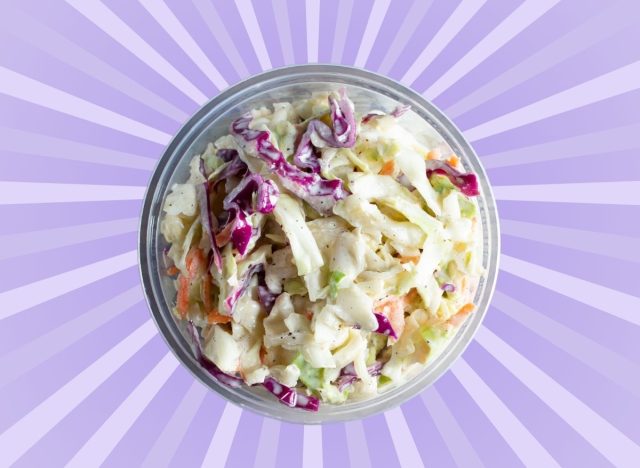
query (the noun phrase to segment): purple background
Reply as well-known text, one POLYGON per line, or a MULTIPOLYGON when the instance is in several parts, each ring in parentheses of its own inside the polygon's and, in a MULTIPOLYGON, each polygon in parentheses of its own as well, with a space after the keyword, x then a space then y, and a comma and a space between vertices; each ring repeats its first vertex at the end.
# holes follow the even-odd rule
POLYGON ((638 1, 372 1, 146 0, 138 2, 52 1, 4 2, 0 24, 0 460, 2 466, 130 466, 331 467, 502 466, 637 466, 640 459, 640 156, 640 11, 638 1), (209 393, 176 362, 152 324, 141 293, 136 263, 136 228, 144 188, 163 147, 189 115, 221 89, 263 69, 313 61, 353 64, 386 74, 421 92, 451 116, 478 150, 494 185, 502 221, 503 249, 498 289, 486 322, 464 355, 436 385, 401 407, 362 421, 313 427, 280 423, 245 412, 209 393))

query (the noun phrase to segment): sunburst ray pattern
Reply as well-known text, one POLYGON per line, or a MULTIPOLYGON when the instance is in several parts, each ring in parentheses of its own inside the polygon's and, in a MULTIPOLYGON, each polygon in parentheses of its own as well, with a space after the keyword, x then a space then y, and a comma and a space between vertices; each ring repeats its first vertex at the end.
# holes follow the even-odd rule
POLYGON ((0 466, 165 466, 266 467, 571 466, 636 466, 640 456, 640 282, 640 174, 638 133, 640 129, 640 10, 637 2, 484 1, 292 0, 185 1, 145 0, 127 5, 96 0, 28 1, 8 5, 0 22, 0 212, 0 265, 4 281, 0 291, 0 466), (433 386, 401 406, 363 420, 319 426, 300 426, 258 416, 209 392, 177 363, 148 317, 136 269, 135 236, 145 185, 163 148, 191 113, 219 92, 252 74, 283 65, 325 61, 363 67, 395 78, 443 107, 474 145, 493 181, 501 219, 503 248, 498 287, 486 321, 462 358, 433 386))

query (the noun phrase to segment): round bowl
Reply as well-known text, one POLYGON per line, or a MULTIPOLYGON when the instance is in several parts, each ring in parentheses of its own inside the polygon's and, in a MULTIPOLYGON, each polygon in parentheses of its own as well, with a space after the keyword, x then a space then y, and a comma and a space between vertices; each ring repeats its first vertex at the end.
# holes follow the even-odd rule
POLYGON ((153 317, 163 337, 180 362, 208 387, 229 401, 266 416, 288 421, 313 424, 362 418, 394 407, 413 397, 435 382, 463 352, 480 325, 487 310, 495 285, 498 268, 499 230, 495 201, 484 170, 476 154, 457 128, 443 113, 417 93, 388 78, 361 69, 332 65, 300 65, 272 70, 250 78, 224 91, 201 108, 177 133, 158 162, 145 195, 139 234, 139 264, 144 292, 153 317), (164 275, 163 250, 166 246, 159 229, 163 201, 173 183, 188 179, 188 164, 193 156, 202 152, 207 143, 228 132, 229 123, 243 113, 258 106, 309 96, 312 92, 345 87, 358 112, 374 108, 388 112, 400 103, 411 105, 413 122, 424 126, 426 131, 436 131, 460 158, 464 168, 477 174, 481 193, 477 200, 482 224, 482 263, 486 272, 477 289, 474 302, 478 307, 440 355, 412 379, 369 400, 349 402, 339 405, 321 404, 319 412, 313 413, 283 405, 260 387, 231 388, 220 383, 203 370, 192 355, 183 324, 176 321, 169 309, 176 298, 172 280, 164 275))

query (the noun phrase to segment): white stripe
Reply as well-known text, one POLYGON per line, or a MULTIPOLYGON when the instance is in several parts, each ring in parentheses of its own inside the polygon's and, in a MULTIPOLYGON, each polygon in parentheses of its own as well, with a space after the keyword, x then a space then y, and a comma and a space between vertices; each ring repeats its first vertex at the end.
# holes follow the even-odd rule
POLYGON ((45 333, 30 341, 14 348, 9 352, 0 356, 0 387, 20 377, 74 344, 115 317, 129 310, 135 305, 143 301, 141 287, 137 285, 111 298, 107 301, 87 311, 83 311, 76 317, 54 328, 50 329, 45 333), (20 362, 19 366, 14 364, 20 362))
POLYGON ((9 466, 17 460, 57 424, 79 405, 95 390, 150 340, 156 333, 156 327, 150 319, 75 377, 0 435, 0 452, 2 456, 2 462, 9 466))
POLYGON ((465 26, 468 22, 486 2, 486 0, 463 0, 456 8, 422 51, 418 57, 411 65, 400 81, 409 86, 419 77, 430 64, 465 26))
POLYGON ((358 67, 364 67, 369 56, 389 6, 391 0, 374 0, 374 3, 368 19, 367 23, 354 64, 358 67))
POLYGON ((629 92, 640 88, 640 60, 617 69, 569 89, 560 92, 481 124, 463 132, 470 141, 475 141, 535 122, 597 102, 629 92))
POLYGON ((11 246, 11 248, 0 252, 0 260, 12 258, 82 243, 116 236, 137 231, 139 222, 138 218, 128 218, 109 221, 78 225, 73 225, 45 230, 25 232, 0 236, 0 245, 11 246))
POLYGON ((500 269, 582 303, 601 310, 615 317, 640 326, 640 298, 591 282, 509 256, 501 253, 500 269))
POLYGON ((180 21, 178 19, 162 0, 139 0, 144 7, 192 60, 203 72, 220 91, 229 85, 217 69, 180 21))
MULTIPOLYGON (((354 0, 345 0, 340 3, 340 8, 336 20, 335 33, 334 33, 331 59, 332 63, 341 63, 345 46, 346 39, 349 28, 350 22, 354 7, 354 0)), ((277 1, 285 1, 283 0, 274 0, 277 1)))
POLYGON ((169 62, 138 35, 134 30, 102 3, 94 0, 64 0, 70 5, 108 35, 155 71, 199 105, 207 101, 207 96, 192 83, 169 62))
POLYGON ((266 417, 262 419, 262 425, 254 461, 254 468, 276 468, 277 454, 281 423, 279 421, 266 417))
POLYGON ((11 316, 87 285, 131 267, 137 264, 137 251, 134 250, 87 265, 50 277, 0 293, 0 320, 11 316))
POLYGON ((536 0, 534 1, 525 1, 493 30, 487 35, 425 91, 424 95, 431 99, 437 97, 499 49, 543 15, 550 9, 557 4, 559 0, 536 0))
POLYGON ((236 5, 242 21, 256 54, 262 70, 267 70, 272 68, 272 66, 265 42, 261 32, 260 28, 254 9, 250 0, 236 0, 236 5))
POLYGON ((397 407, 384 413, 384 414, 398 459, 402 468, 406 468, 425 467, 415 444, 414 439, 405 419, 401 409, 397 407))
POLYGON ((141 468, 156 468, 161 466, 165 466, 171 461, 182 441, 192 421, 198 412, 207 393, 207 388, 195 379, 188 391, 184 395, 169 420, 165 425, 161 433, 141 464, 141 468))
POLYGON ((304 425, 303 452, 303 468, 323 468, 323 449, 322 426, 318 425, 304 425))
POLYGON ((170 351, 165 355, 109 417, 102 425, 74 456, 66 466, 68 468, 83 468, 102 464, 131 427, 140 415, 160 390, 178 366, 178 362, 170 351))
POLYGON ((606 204, 640 206, 640 181, 622 181, 620 182, 600 182, 578 183, 531 185, 493 186, 494 196, 499 200, 565 203, 606 204))
POLYGON ((7 95, 69 115, 87 121, 150 141, 164 145, 171 139, 171 135, 132 119, 43 83, 4 67, 0 66, 0 92, 7 95))
POLYGON ((367 441, 362 422, 359 420, 345 422, 345 428, 350 465, 352 467, 365 468, 369 468, 372 466, 369 454, 367 441))
POLYGON ((130 200, 139 200, 143 198, 146 187, 136 186, 102 185, 69 184, 55 183, 0 181, 0 205, 4 205, 79 202, 130 200))
POLYGON ((242 410, 234 404, 226 403, 223 413, 219 421, 206 454, 202 463, 202 467, 221 468, 225 466, 232 443, 235 437, 242 410))
POLYGON ((320 7, 319 0, 306 0, 306 19, 307 41, 307 59, 309 63, 318 63, 319 39, 320 7))
POLYGON ((508 408, 473 369, 463 359, 459 359, 452 368, 452 372, 507 443, 526 466, 536 466, 548 468, 560 466, 534 436, 530 433, 522 423, 508 408))
POLYGON ((501 363, 532 392, 544 402, 613 464, 618 467, 636 467, 640 458, 640 447, 606 420, 581 401, 492 332, 485 327, 481 327, 476 336, 477 342, 501 363))

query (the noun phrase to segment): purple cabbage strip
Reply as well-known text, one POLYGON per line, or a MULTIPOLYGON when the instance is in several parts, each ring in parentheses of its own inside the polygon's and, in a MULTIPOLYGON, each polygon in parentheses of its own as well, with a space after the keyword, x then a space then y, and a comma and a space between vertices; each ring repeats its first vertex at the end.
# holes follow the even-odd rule
POLYGON ((444 175, 446 175, 453 184, 465 195, 470 197, 479 195, 478 181, 476 175, 472 173, 461 173, 452 167, 444 161, 438 160, 427 160, 426 163, 428 177, 433 173, 444 175))
MULTIPOLYGON (((341 370, 340 375, 334 383, 341 392, 346 388, 354 383, 359 380, 353 363, 350 363, 341 370)), ((382 368, 384 364, 379 361, 375 361, 373 364, 367 367, 367 371, 372 377, 379 376, 381 373, 382 368)))
POLYGON ((240 158, 236 158, 227 163, 216 175, 211 182, 214 188, 221 182, 225 180, 230 177, 238 175, 242 177, 245 175, 248 170, 247 166, 240 158))
POLYGON ((268 131, 250 130, 249 125, 252 119, 252 114, 248 113, 232 122, 230 129, 231 133, 249 143, 255 142, 257 156, 263 160, 271 170, 277 173, 285 187, 300 198, 306 201, 315 209, 322 214, 329 214, 336 201, 345 197, 346 193, 343 188, 342 181, 338 179, 330 180, 324 179, 315 173, 306 173, 287 162, 283 154, 269 140, 270 135, 268 131))
POLYGON ((220 382, 231 387, 236 388, 241 387, 244 382, 241 378, 227 374, 221 370, 203 354, 199 333, 197 328, 193 322, 189 321, 186 326, 188 332, 191 339, 191 346, 197 361, 207 372, 220 382))
POLYGON ((390 114, 390 115, 396 118, 400 117, 408 111, 412 107, 409 105, 398 105, 390 114))
POLYGON ((339 93, 340 98, 338 101, 332 94, 329 98, 330 108, 333 130, 323 122, 316 119, 310 121, 304 134, 303 134, 293 157, 294 163, 299 167, 303 169, 308 169, 314 173, 320 173, 320 165, 312 143, 312 135, 316 135, 316 137, 325 141, 328 146, 337 148, 346 147, 351 147, 355 144, 356 136, 356 124, 353 112, 353 107, 351 101, 347 98, 345 90, 341 89, 339 93))
POLYGON ((215 231, 217 228, 217 218, 211 216, 209 182, 206 180, 207 178, 204 161, 201 157, 199 167, 200 171, 205 178, 205 182, 196 187, 196 191, 200 208, 200 217, 203 228, 210 241, 212 256, 211 256, 208 268, 210 268, 212 262, 215 265, 218 271, 222 271, 222 259, 219 247, 215 238, 215 231))
POLYGON ((236 149, 231 149, 225 148, 223 149, 218 149, 216 153, 217 156, 224 161, 227 162, 231 161, 239 157, 238 152, 236 149))
POLYGON ((266 214, 270 213, 274 210, 279 194, 279 190, 273 181, 264 178, 258 174, 251 174, 244 177, 240 183, 226 196, 223 202, 223 209, 230 210, 235 206, 248 214, 251 214, 257 211, 266 214), (255 207, 253 201, 253 194, 256 193, 255 207))
POLYGON ((264 270, 264 266, 261 262, 250 266, 244 274, 240 280, 240 284, 234 288, 230 294, 225 300, 225 304, 231 313, 232 313, 235 306, 240 297, 245 293, 250 284, 252 278, 254 274, 258 273, 264 270))
POLYGON ((448 293, 452 293, 455 292, 456 288, 454 284, 450 283, 445 283, 441 285, 441 289, 446 292, 448 293))
POLYGON ((266 283, 265 275, 265 271, 258 271, 258 295, 259 301, 265 308, 268 316, 269 315, 278 296, 278 294, 272 292, 268 287, 266 283))
POLYGON ((361 122, 364 124, 368 123, 371 119, 384 115, 387 115, 380 111, 375 111, 367 114, 361 119, 361 122))
POLYGON ((315 412, 318 411, 319 405, 319 400, 315 397, 297 393, 295 389, 281 384, 271 377, 267 377, 262 384, 264 388, 277 397, 280 402, 290 407, 295 407, 315 412))
POLYGON ((309 411, 316 412, 318 411, 320 404, 318 398, 298 393, 296 407, 309 411))
POLYGON ((382 314, 378 313, 374 313, 378 323, 378 326, 375 332, 397 339, 397 335, 391 324, 386 316, 382 314))

